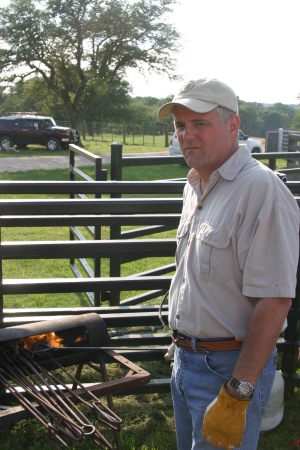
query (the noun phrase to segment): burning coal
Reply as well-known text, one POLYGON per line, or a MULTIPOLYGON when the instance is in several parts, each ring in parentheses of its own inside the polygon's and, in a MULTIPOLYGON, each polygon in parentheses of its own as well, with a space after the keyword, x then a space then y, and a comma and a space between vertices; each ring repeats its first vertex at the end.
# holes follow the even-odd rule
POLYGON ((39 343, 40 344, 46 344, 53 347, 63 347, 64 345, 64 339, 63 339, 56 335, 54 331, 42 334, 28 337, 20 339, 20 342, 25 350, 32 350, 33 347, 37 347, 39 343))

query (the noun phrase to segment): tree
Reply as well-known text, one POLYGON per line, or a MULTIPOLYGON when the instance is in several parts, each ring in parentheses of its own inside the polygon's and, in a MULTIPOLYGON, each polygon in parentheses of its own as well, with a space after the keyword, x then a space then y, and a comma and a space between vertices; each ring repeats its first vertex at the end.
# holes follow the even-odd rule
POLYGON ((73 127, 79 127, 82 116, 97 95, 105 94, 109 84, 117 78, 121 79, 128 67, 168 74, 170 78, 176 78, 173 71, 176 66, 172 57, 179 35, 175 29, 164 20, 165 14, 171 11, 171 7, 177 0, 12 0, 7 8, 0 8, 0 82, 9 84, 34 76, 40 76, 48 89, 54 92, 63 102, 69 114, 73 127))
POLYGON ((130 92, 131 90, 128 82, 123 79, 116 78, 109 84, 107 92, 103 95, 97 95, 87 109, 84 118, 87 122, 92 122, 96 121, 105 122, 122 123, 125 119, 130 121, 129 103, 130 105, 130 92))
POLYGON ((291 121, 288 115, 288 114, 279 112, 274 110, 273 108, 266 108, 262 115, 262 118, 264 122, 264 125, 263 132, 266 137, 267 132, 271 130, 278 130, 279 128, 283 128, 285 129, 290 127, 291 121))
POLYGON ((291 126, 291 130, 298 131, 300 131, 300 109, 298 109, 294 116, 291 126))
POLYGON ((254 104, 242 102, 239 106, 239 112, 241 120, 241 128, 245 134, 252 136, 256 136, 258 137, 262 135, 263 122, 260 117, 258 108, 254 104))
MULTIPOLYGON (((160 99, 153 97, 136 97, 131 99, 129 112, 129 116, 131 121, 136 124, 150 126, 162 126, 162 121, 157 117, 157 113, 160 107, 166 102, 171 101, 172 97, 168 97, 164 99, 160 99)), ((170 116, 164 120, 171 126, 173 126, 173 116, 170 116)))
POLYGON ((58 120, 68 119, 68 115, 66 110, 55 92, 49 90, 41 77, 33 77, 27 80, 19 80, 14 86, 10 88, 10 92, 5 94, 5 99, 2 103, 0 100, 0 111, 1 115, 8 111, 37 111, 39 114, 53 116, 58 120))

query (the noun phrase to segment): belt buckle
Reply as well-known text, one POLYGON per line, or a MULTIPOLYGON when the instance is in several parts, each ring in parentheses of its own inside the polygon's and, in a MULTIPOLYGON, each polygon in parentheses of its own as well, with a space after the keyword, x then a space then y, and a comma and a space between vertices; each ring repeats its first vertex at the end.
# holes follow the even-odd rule
POLYGON ((177 343, 179 339, 177 332, 174 332, 173 330, 172 336, 172 340, 177 347, 178 347, 178 344, 177 343))
POLYGON ((173 339, 174 344, 178 347, 177 341, 178 343, 178 338, 173 338, 173 339))
POLYGON ((184 341, 186 340, 184 336, 181 335, 176 332, 173 332, 173 341, 177 347, 179 347, 178 342, 180 341, 184 341))

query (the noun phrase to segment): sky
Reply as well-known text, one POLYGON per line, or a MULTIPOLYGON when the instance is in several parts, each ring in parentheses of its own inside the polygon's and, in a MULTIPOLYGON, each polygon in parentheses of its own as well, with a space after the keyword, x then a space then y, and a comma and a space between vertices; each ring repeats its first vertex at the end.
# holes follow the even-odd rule
POLYGON ((132 96, 151 96, 164 99, 167 95, 175 95, 185 81, 206 77, 217 78, 231 86, 241 100, 248 102, 296 104, 300 103, 297 97, 300 93, 299 30, 300 0, 286 0, 282 2, 270 0, 179 0, 179 5, 174 7, 174 12, 168 17, 170 22, 182 34, 178 44, 178 53, 174 55, 177 60, 177 74, 182 75, 182 81, 172 83, 167 77, 151 75, 145 78, 132 69, 128 70, 128 80, 133 88, 132 96))

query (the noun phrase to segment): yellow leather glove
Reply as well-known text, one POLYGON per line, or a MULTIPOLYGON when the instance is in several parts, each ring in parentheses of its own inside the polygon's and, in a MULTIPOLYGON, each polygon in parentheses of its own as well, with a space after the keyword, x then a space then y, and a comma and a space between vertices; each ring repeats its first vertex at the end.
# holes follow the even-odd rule
POLYGON ((218 396, 207 406, 204 418, 202 433, 207 442, 216 447, 230 450, 236 446, 241 446, 246 420, 246 410, 251 400, 247 399, 240 400, 233 397, 225 390, 223 385, 218 396))

